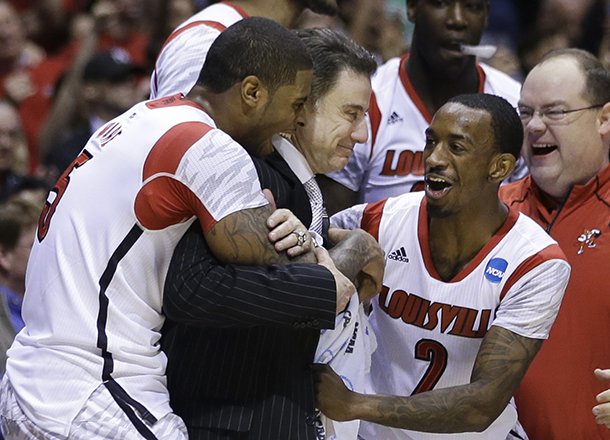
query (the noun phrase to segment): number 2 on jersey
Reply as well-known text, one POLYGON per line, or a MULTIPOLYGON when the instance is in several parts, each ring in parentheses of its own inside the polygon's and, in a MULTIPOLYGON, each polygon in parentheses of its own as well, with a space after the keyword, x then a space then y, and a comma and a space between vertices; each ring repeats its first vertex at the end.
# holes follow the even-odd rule
POLYGON ((422 339, 417 342, 414 355, 416 359, 429 362, 428 368, 413 391, 411 395, 413 395, 433 389, 440 379, 446 368, 448 359, 447 349, 443 345, 437 341, 428 339, 422 339))

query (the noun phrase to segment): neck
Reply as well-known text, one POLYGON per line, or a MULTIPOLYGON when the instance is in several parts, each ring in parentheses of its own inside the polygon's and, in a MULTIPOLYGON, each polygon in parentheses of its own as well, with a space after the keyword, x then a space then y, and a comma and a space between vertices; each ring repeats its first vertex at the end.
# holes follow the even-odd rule
POLYGON ((446 217, 428 217, 429 227, 428 239, 432 260, 436 269, 444 280, 451 279, 467 266, 477 254, 489 241, 505 222, 508 214, 508 209, 497 197, 495 203, 487 206, 493 206, 493 209, 471 209, 446 217))
POLYGON ((414 46, 409 54, 409 58, 406 67, 409 78, 419 98, 420 98, 431 115, 433 114, 451 98, 460 94, 473 93, 477 93, 479 89, 479 80, 474 57, 468 57, 468 60, 461 66, 444 69, 436 69, 432 67, 414 46))
POLYGON ((293 0, 227 0, 230 2, 242 8, 247 12, 249 16, 259 16, 268 18, 286 27, 292 27, 304 9, 297 1, 293 0))

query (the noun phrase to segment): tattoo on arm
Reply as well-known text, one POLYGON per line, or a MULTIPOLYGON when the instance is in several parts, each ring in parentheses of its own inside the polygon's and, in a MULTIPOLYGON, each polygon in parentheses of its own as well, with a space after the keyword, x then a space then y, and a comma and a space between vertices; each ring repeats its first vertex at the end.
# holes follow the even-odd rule
POLYGON ((206 235, 206 240, 215 256, 223 263, 228 263, 248 265, 259 265, 284 264, 298 262, 315 262, 315 256, 312 260, 311 255, 306 255, 300 258, 289 259, 285 252, 280 253, 276 252, 273 246, 269 241, 268 236, 269 231, 266 225, 266 220, 272 214, 272 209, 268 206, 258 208, 246 209, 229 215, 216 224, 206 235))
POLYGON ((331 257, 337 268, 351 281, 355 281, 357 276, 360 271, 371 259, 373 250, 371 246, 377 247, 376 243, 372 237, 369 238, 367 233, 362 230, 354 230, 337 233, 337 236, 345 237, 340 241, 329 252, 331 257))
POLYGON ((500 327, 492 326, 481 346, 474 366, 470 384, 435 390, 408 397, 388 396, 359 396, 360 406, 362 413, 360 418, 384 425, 427 432, 471 432, 484 430, 501 414, 519 385, 529 365, 540 348, 543 341, 520 336, 500 327))

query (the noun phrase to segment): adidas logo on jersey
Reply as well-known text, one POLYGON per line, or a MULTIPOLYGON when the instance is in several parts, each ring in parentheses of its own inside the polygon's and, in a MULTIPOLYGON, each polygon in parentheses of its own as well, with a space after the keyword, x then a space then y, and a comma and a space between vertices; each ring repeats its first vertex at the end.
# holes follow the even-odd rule
POLYGON ((392 124, 403 121, 403 117, 399 116, 394 110, 389 117, 387 121, 388 124, 392 124))
POLYGON ((397 261, 408 263, 409 259, 406 254, 404 247, 399 248, 401 249, 396 250, 389 254, 388 258, 397 261))

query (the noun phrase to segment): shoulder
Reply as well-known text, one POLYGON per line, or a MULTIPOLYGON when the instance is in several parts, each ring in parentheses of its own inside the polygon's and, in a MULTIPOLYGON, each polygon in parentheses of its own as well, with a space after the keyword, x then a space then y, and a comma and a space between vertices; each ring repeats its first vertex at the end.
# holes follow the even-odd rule
POLYGON ((480 63, 479 65, 483 70, 486 76, 485 85, 485 92, 495 94, 503 97, 511 103, 511 104, 516 106, 520 95, 521 83, 512 78, 508 75, 484 63, 480 63))

